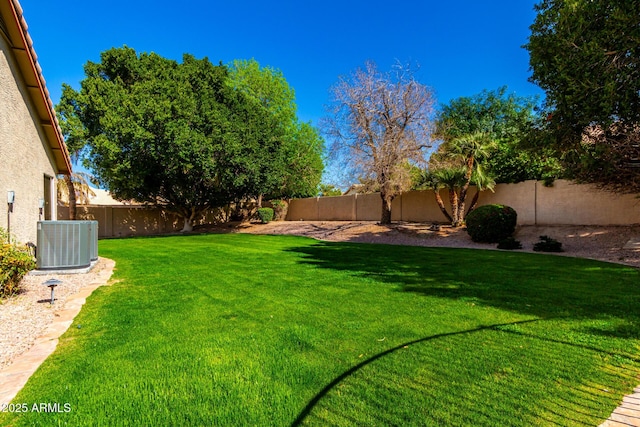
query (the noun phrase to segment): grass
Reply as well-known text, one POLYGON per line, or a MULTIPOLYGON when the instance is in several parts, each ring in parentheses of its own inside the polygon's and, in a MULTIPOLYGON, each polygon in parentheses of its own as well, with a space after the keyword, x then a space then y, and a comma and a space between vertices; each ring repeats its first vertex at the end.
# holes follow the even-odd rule
POLYGON ((632 268, 588 260, 526 253, 319 242, 294 236, 200 235, 184 237, 144 238, 100 241, 100 255, 117 260, 116 284, 96 290, 56 349, 14 400, 16 404, 50 403, 69 404, 70 412, 0 413, 0 424, 16 426, 207 425, 268 426, 309 425, 599 425, 640 380, 640 271, 632 268))

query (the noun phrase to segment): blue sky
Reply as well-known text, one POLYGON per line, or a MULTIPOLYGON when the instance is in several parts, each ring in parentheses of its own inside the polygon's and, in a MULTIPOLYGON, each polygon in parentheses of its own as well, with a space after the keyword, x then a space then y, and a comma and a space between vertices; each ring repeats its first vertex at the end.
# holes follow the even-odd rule
POLYGON ((381 70, 388 70, 397 60, 420 64, 419 80, 434 89, 439 103, 507 85, 510 93, 521 95, 542 95, 542 91, 527 81, 529 75, 528 52, 520 47, 526 42, 535 14, 533 7, 537 0, 511 0, 385 1, 255 1, 184 0, 180 2, 160 0, 113 0, 106 2, 79 0, 52 1, 20 0, 54 105, 58 102, 62 82, 77 87, 83 76, 83 66, 87 60, 98 61, 100 52, 113 47, 129 46, 140 52, 155 52, 163 56, 179 60, 184 52, 209 59, 214 63, 253 58, 261 64, 280 69, 296 93, 299 117, 315 124, 325 113, 324 106, 329 100, 328 90, 340 75, 348 74, 367 60, 374 60, 381 70))

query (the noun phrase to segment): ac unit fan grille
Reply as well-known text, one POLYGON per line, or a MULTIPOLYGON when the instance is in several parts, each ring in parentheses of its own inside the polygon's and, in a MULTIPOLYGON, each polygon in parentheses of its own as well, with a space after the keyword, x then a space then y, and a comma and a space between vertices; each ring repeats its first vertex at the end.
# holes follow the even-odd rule
POLYGON ((97 232, 98 226, 97 221, 39 221, 37 233, 37 269, 68 269, 88 267, 92 261, 97 260, 97 232))

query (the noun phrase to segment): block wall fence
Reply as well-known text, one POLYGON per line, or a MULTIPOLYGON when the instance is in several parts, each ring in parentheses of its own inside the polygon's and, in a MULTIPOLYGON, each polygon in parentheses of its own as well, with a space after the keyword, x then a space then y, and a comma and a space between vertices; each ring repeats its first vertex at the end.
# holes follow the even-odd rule
MULTIPOLYGON (((481 193, 478 204, 502 204, 512 206, 518 213, 518 225, 621 225, 640 224, 640 195, 628 194, 624 195, 603 191, 592 185, 578 184, 564 180, 556 180, 552 187, 545 187, 541 181, 527 181, 516 184, 500 184, 496 186, 495 192, 487 191, 481 193)), ((288 221, 306 220, 311 221, 370 221, 379 220, 381 216, 381 201, 379 193, 300 199, 291 200, 287 216, 288 221)), ((437 205, 432 191, 411 191, 396 198, 392 205, 392 220, 414 222, 447 222, 437 205)), ((443 190, 440 194, 447 207, 448 203, 447 192, 443 190)), ((471 187, 467 199, 467 206, 475 192, 475 188, 471 187)))
MULTIPOLYGON (((98 221, 98 238, 142 236, 179 232, 183 227, 184 221, 175 215, 156 208, 142 206, 122 205, 86 205, 77 207, 77 213, 78 219, 98 221)), ((58 206, 58 219, 63 220, 69 218, 69 207, 58 206)), ((215 223, 218 213, 211 212, 200 221, 204 223, 215 223)))
MULTIPOLYGON (((623 195, 603 191, 592 185, 577 184, 564 180, 556 180, 552 187, 545 187, 542 182, 528 181, 516 184, 498 184, 494 192, 486 191, 480 194, 479 205, 497 203, 511 206, 517 211, 519 225, 625 225, 640 224, 640 195, 627 194, 623 195)), ((117 206, 78 206, 79 219, 97 220, 99 224, 99 237, 121 237, 179 232, 184 222, 174 215, 158 209, 139 206, 117 206)), ((286 220, 291 221, 378 221, 381 216, 381 200, 378 193, 354 195, 299 199, 291 199, 286 220)), ((395 199, 392 206, 392 220, 412 222, 447 222, 438 207, 432 191, 411 191, 395 199)), ((68 219, 68 207, 58 207, 58 219, 68 219)), ((219 214, 212 212, 203 219, 201 223, 214 223, 219 214)), ((476 190, 472 187, 469 192, 468 203, 476 190)), ((447 194, 444 190, 441 195, 447 206, 447 194)))

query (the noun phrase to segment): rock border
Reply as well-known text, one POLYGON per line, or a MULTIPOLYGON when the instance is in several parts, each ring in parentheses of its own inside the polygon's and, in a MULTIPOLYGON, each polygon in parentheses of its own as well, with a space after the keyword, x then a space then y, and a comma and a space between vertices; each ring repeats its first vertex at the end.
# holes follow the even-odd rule
MULTIPOLYGON (((105 258, 99 258, 95 272, 91 272, 74 276, 76 282, 84 280, 84 284, 80 284, 80 290, 71 296, 64 296, 64 304, 60 304, 60 300, 56 299, 62 308, 54 313, 52 321, 47 325, 44 334, 40 335, 26 352, 13 353, 4 363, 8 364, 0 371, 0 405, 9 404, 26 383, 31 376, 45 360, 56 349, 59 337, 67 331, 89 296, 95 289, 108 283, 112 275, 115 265, 115 261, 105 258)), ((50 304, 39 299, 37 304, 50 304)), ((37 296, 37 292, 32 292, 31 297, 37 296)), ((18 298, 27 296, 21 294, 18 298)), ((43 276, 36 276, 41 280, 43 276)), ((65 280, 71 275, 66 275, 65 280)))

